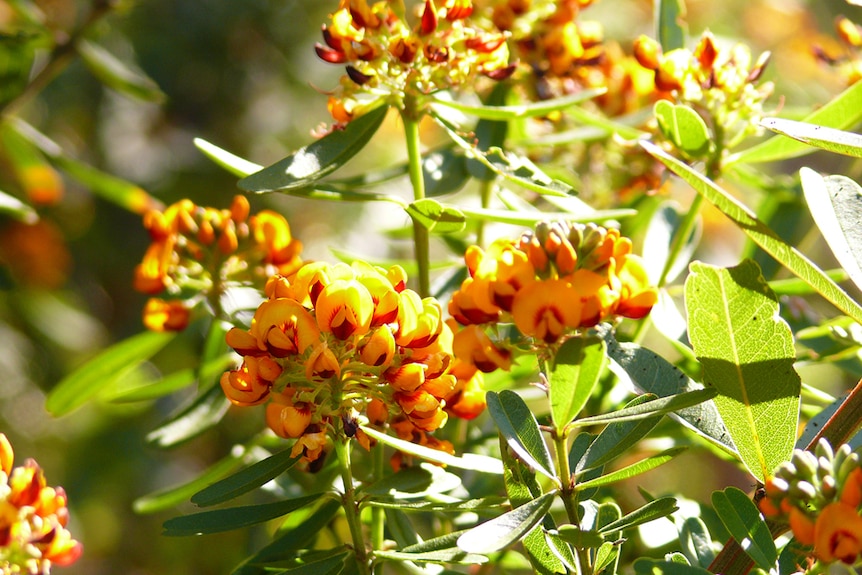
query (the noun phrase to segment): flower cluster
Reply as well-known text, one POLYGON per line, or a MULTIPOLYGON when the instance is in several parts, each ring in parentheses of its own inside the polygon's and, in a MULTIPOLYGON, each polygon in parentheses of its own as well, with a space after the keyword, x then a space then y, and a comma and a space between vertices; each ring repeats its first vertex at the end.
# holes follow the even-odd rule
POLYGON ((765 495, 759 502, 759 507, 766 518, 788 521, 796 540, 803 545, 813 546, 813 554, 819 560, 826 563, 841 561, 847 564, 854 564, 862 551, 862 518, 859 513, 862 502, 862 471, 858 454, 852 452, 849 446, 844 444, 834 452, 828 442, 821 439, 814 451, 794 450, 791 460, 780 465, 765 484, 765 495))
POLYGON ((639 256, 632 254, 632 242, 614 229, 608 229, 592 224, 583 225, 563 222, 537 224, 535 231, 525 232, 517 241, 498 239, 485 251, 475 245, 468 249, 465 258, 469 274, 450 301, 449 312, 464 328, 455 335, 454 350, 457 357, 474 365, 483 372, 509 367, 511 353, 492 341, 482 327, 489 325, 512 322, 521 333, 540 345, 551 346, 559 342, 561 337, 615 316, 637 319, 646 315, 657 300, 657 290, 649 285, 645 269, 639 256))
POLYGON ((772 92, 773 86, 770 81, 757 85, 771 54, 765 52, 754 62, 749 48, 741 43, 730 47, 719 47, 710 32, 705 31, 693 52, 682 47, 663 53, 657 40, 644 36, 639 37, 634 44, 634 55, 640 65, 654 72, 655 89, 669 94, 671 98, 695 108, 712 124, 713 129, 722 131, 725 147, 732 147, 740 139, 757 131, 760 120, 763 116, 763 104, 772 92))
POLYGON ((161 210, 148 210, 142 219, 152 241, 141 262, 135 269, 134 286, 138 291, 151 295, 168 292, 174 299, 151 298, 144 308, 144 324, 151 330, 183 330, 188 323, 191 308, 201 300, 211 295, 216 298, 231 284, 262 286, 272 273, 291 273, 301 265, 301 242, 293 238, 288 223, 283 216, 268 209, 250 216, 249 201, 243 196, 236 196, 228 210, 197 206, 190 200, 184 199, 161 210))
POLYGON ((406 94, 417 96, 451 88, 473 81, 478 74, 497 79, 508 77, 515 69, 510 64, 505 34, 489 32, 474 25, 470 19, 473 9, 471 0, 426 0, 416 5, 414 25, 390 2, 377 2, 370 6, 365 0, 340 0, 339 7, 323 30, 324 44, 318 44, 316 50, 319 57, 329 63, 346 64, 347 74, 342 77, 339 87, 329 99, 328 107, 336 123, 346 123, 377 105, 382 98, 389 104, 401 107, 406 94))
POLYGON ((819 46, 813 47, 816 57, 826 63, 837 68, 840 74, 845 78, 848 85, 855 83, 862 78, 862 27, 846 17, 841 16, 836 19, 835 28, 844 50, 842 54, 831 54, 819 46))
POLYGON ((6 436, 0 432, 0 572, 39 575, 49 573, 52 565, 66 566, 76 561, 82 552, 82 545, 72 538, 66 527, 69 519, 66 495, 62 487, 48 487, 42 470, 34 460, 30 459, 21 466, 13 468, 14 452, 6 436))
POLYGON ((397 265, 387 270, 359 262, 350 265, 315 262, 303 265, 294 276, 273 275, 266 287, 267 299, 258 307, 248 330, 234 328, 227 333, 227 343, 243 357, 242 366, 221 376, 221 386, 229 400, 240 407, 266 404, 266 423, 278 436, 298 439, 292 451, 312 462, 322 454, 329 434, 343 432, 368 447, 367 437, 353 422, 365 420, 374 425, 389 424, 401 437, 433 446, 439 443, 425 434, 439 428, 447 421, 447 403, 464 412, 472 397, 450 372, 452 333, 442 318, 442 306, 433 298, 423 298, 406 287, 406 274, 397 265))

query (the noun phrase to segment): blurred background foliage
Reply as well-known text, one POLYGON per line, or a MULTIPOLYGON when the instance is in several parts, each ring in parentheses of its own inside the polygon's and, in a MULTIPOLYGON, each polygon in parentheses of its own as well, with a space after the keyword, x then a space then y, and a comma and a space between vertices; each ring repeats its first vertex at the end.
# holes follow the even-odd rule
MULTIPOLYGON (((229 413, 222 425, 166 453, 147 444, 146 438, 188 395, 146 404, 93 403, 56 420, 44 410, 45 393, 66 374, 109 344, 142 331, 141 310, 147 297, 132 290, 132 274, 149 241, 138 214, 95 195, 84 185, 63 175, 63 194, 38 206, 39 224, 30 225, 0 214, 0 430, 9 436, 19 457, 36 457, 53 483, 63 485, 70 496, 73 535, 84 543, 84 557, 64 574, 225 573, 249 553, 260 534, 253 530, 177 540, 160 536, 162 522, 177 510, 136 515, 133 502, 149 492, 194 478, 260 426, 259 414, 229 413)), ((80 60, 72 58, 33 99, 16 103, 14 113, 60 145, 65 155, 138 185, 166 205, 186 196, 199 204, 226 208, 237 191, 234 178, 210 162, 192 144, 196 136, 267 166, 310 139, 311 130, 330 121, 322 92, 335 86, 342 69, 319 62, 313 48, 327 14, 337 1, 279 0, 121 0, 115 4, 68 0, 0 1, 0 50, 8 62, 20 42, 35 41, 33 75, 49 62, 48 47, 76 33, 94 10, 106 8, 106 15, 87 28, 86 37, 153 80, 159 89, 138 100, 105 87, 80 60), (42 38, 13 17, 13 5, 37 11, 51 36, 42 38)), ((844 87, 844 79, 814 57, 813 46, 840 51, 832 24, 839 13, 862 23, 862 11, 841 0, 694 0, 686 3, 692 37, 709 27, 716 35, 744 39, 755 53, 773 51, 767 75, 777 86, 771 105, 786 112, 822 104, 844 87)), ((374 220, 356 216, 381 207, 324 204, 272 195, 251 198, 253 211, 265 206, 282 211, 305 246, 305 259, 330 259, 329 246, 371 256, 388 254, 382 229, 406 225, 405 214, 376 211, 374 220)), ((628 51, 635 36, 651 32, 651 3, 644 0, 601 0, 587 13, 628 51)), ((695 499, 744 479, 733 467, 692 474, 699 467, 686 456, 647 481, 646 489, 660 493, 666 485, 690 484, 682 493, 695 499)), ((145 367, 154 372, 192 366, 202 335, 193 325, 145 367)), ((350 166, 360 172, 365 162, 403 157, 404 150, 387 148, 385 133, 350 166)), ((859 166, 830 154, 817 154, 825 170, 859 179, 859 166)), ((26 193, 5 160, 0 163, 0 189, 15 197, 26 193)), ((707 216, 705 235, 730 233, 724 220, 707 216)), ((799 166, 791 161, 775 168, 789 174, 799 166)), ((850 382, 834 369, 838 391, 850 382)))

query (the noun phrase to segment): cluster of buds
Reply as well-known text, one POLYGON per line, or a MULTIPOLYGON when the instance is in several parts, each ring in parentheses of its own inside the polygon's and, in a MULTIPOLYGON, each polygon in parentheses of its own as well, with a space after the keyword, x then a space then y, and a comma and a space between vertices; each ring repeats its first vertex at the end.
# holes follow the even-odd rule
POLYGON ((759 507, 764 516, 770 519, 788 522, 796 540, 803 545, 813 546, 813 556, 825 563, 840 561, 850 565, 856 563, 862 550, 862 518, 859 513, 862 502, 862 471, 858 454, 852 452, 849 446, 844 444, 834 452, 829 443, 821 438, 814 451, 794 450, 791 460, 778 466, 773 476, 767 479, 764 488, 765 495, 759 502, 759 507))
POLYGON ((663 53, 657 40, 644 36, 639 37, 634 43, 634 55, 641 66, 654 72, 654 82, 657 90, 668 94, 670 98, 693 107, 716 129, 721 129, 725 135, 722 143, 726 147, 732 147, 738 140, 757 131, 763 112, 763 103, 771 95, 773 87, 771 81, 758 84, 770 56, 769 52, 765 52, 754 62, 749 48, 741 43, 730 47, 719 47, 711 33, 706 30, 693 52, 682 47, 663 53))
POLYGON ((251 216, 248 200, 243 196, 236 196, 228 210, 197 206, 189 199, 180 200, 163 210, 151 209, 144 214, 143 221, 152 241, 141 262, 135 269, 134 286, 138 291, 151 295, 169 293, 173 299, 151 298, 146 304, 143 315, 145 327, 156 331, 184 329, 188 323, 191 309, 211 294, 216 297, 231 285, 263 286, 267 278, 274 273, 291 273, 301 265, 300 253, 303 245, 292 237, 289 225, 283 216, 270 210, 263 210, 251 216))
POLYGON ((844 50, 842 54, 831 54, 818 45, 814 47, 815 56, 820 60, 838 69, 840 74, 845 78, 848 85, 853 84, 862 78, 862 27, 842 15, 836 19, 835 28, 844 50))
POLYGON ((620 236, 619 231, 590 224, 585 225, 565 222, 542 222, 516 240, 498 239, 486 251, 474 245, 468 249, 465 258, 469 274, 450 301, 449 312, 465 328, 456 333, 453 346, 456 356, 485 372, 508 367, 511 360, 510 351, 491 340, 483 328, 492 324, 513 323, 522 334, 541 346, 554 346, 566 335, 617 316, 638 319, 646 315, 657 300, 657 290, 650 286, 641 257, 632 254, 632 240, 620 236))
POLYGON ((406 275, 398 265, 387 270, 356 261, 351 265, 316 262, 303 265, 293 276, 273 275, 264 290, 268 298, 257 308, 249 329, 234 328, 227 333, 227 343, 244 358, 241 367, 223 374, 220 385, 231 402, 240 406, 266 405, 266 423, 278 436, 297 439, 292 451, 311 462, 323 454, 329 434, 344 433, 368 447, 368 439, 354 423, 363 420, 379 426, 389 423, 403 437, 434 446, 434 440, 425 436, 447 422, 447 405, 462 413, 473 398, 449 371, 452 360, 452 332, 442 319, 442 306, 433 298, 423 298, 406 287, 406 275))
POLYGON ((13 468, 14 452, 6 436, 0 432, 0 572, 41 575, 49 573, 52 565, 66 566, 76 561, 82 552, 82 545, 72 538, 66 527, 69 519, 66 494, 61 487, 48 487, 40 466, 30 458, 21 466, 13 468))
POLYGON ((347 73, 329 99, 328 108, 336 122, 344 124, 379 104, 380 100, 401 107, 406 94, 420 95, 457 87, 475 81, 477 74, 499 80, 508 77, 515 69, 509 62, 509 52, 505 33, 487 31, 474 25, 470 18, 473 8, 471 0, 425 0, 415 6, 414 25, 390 2, 378 2, 369 6, 366 0, 340 0, 339 7, 323 30, 324 43, 316 46, 317 55, 326 62, 346 65, 347 73))

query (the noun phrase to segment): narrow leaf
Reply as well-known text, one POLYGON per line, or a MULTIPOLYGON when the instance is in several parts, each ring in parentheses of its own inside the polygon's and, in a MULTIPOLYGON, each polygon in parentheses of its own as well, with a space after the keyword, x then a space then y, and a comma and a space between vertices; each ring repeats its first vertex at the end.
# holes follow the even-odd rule
POLYGON ((429 448, 393 437, 367 426, 359 426, 363 431, 372 438, 384 444, 409 454, 419 457, 428 461, 458 468, 499 475, 503 473, 501 462, 493 458, 476 454, 467 453, 460 457, 455 456, 442 451, 429 448))
MULTIPOLYGON (((849 128, 859 123, 862 118, 862 84, 856 82, 830 101, 803 119, 803 122, 841 130, 849 128)), ((817 150, 803 142, 776 135, 761 143, 727 158, 725 165, 740 162, 750 163, 776 161, 800 156, 817 150)))
POLYGON ((492 120, 510 120, 520 118, 543 116, 552 112, 565 109, 596 97, 605 93, 606 88, 600 88, 580 91, 575 94, 563 97, 521 105, 505 106, 473 106, 449 100, 439 99, 434 99, 433 104, 453 109, 458 111, 481 119, 492 120))
POLYGON ((147 441, 159 447, 164 448, 175 446, 196 436, 217 424, 223 417, 227 411, 230 404, 219 386, 215 385, 197 398, 178 414, 146 436, 147 441))
POLYGON ((424 563, 448 563, 470 565, 477 565, 488 562, 488 557, 481 555, 472 553, 468 553, 457 547, 425 552, 384 551, 382 550, 375 551, 375 557, 383 560, 394 561, 408 561, 424 563))
POLYGON ((639 420, 657 415, 669 414, 705 402, 717 396, 717 391, 713 389, 694 389, 694 390, 660 398, 656 398, 652 393, 642 395, 643 401, 637 404, 633 403, 617 411, 579 419, 572 424, 577 427, 585 427, 598 424, 630 422, 639 420))
POLYGON ((431 501, 383 501, 372 499, 365 502, 367 506, 389 509, 400 509, 406 512, 450 512, 454 513, 475 512, 501 512, 508 509, 507 498, 498 496, 490 496, 482 498, 451 502, 451 503, 431 501))
POLYGON ((242 190, 255 193, 294 190, 308 187, 325 176, 341 167, 365 146, 383 122, 388 110, 387 106, 381 106, 352 121, 342 130, 336 130, 272 165, 265 168, 240 180, 238 184, 242 190))
POLYGON ((24 203, 15 197, 0 190, 0 214, 12 217, 17 220, 28 224, 32 224, 38 221, 39 217, 34 208, 24 203))
POLYGON ((561 525, 558 529, 559 537, 564 541, 579 549, 598 548, 604 541, 604 539, 597 529, 586 530, 574 525, 569 524, 561 525))
POLYGON ((740 546, 755 562, 758 566, 766 571, 774 570, 778 555, 772 535, 769 528, 752 500, 740 489, 733 487, 729 487, 722 491, 717 491, 712 493, 712 503, 715 510, 727 530, 740 546))
POLYGON ((163 525, 163 535, 170 536, 181 536, 207 534, 228 531, 260 523, 281 517, 312 503, 320 498, 323 494, 315 494, 294 499, 264 504, 234 507, 207 511, 178 517, 167 520, 163 525))
POLYGON ((92 42, 79 38, 75 44, 75 48, 84 63, 93 75, 106 86, 124 95, 140 100, 150 102, 163 102, 166 96, 152 79, 131 68, 102 47, 92 42))
POLYGON ((633 564, 635 575, 712 575, 710 571, 704 568, 693 566, 678 562, 646 558, 638 558, 633 564))
POLYGON ((622 208, 616 209, 598 210, 590 213, 574 214, 567 212, 552 212, 535 210, 530 212, 488 208, 479 208, 459 206, 459 211, 470 220, 486 221, 525 226, 532 226, 537 222, 557 219, 583 223, 616 220, 631 217, 637 214, 636 210, 622 208))
POLYGON ((515 392, 508 390, 504 390, 498 394, 494 392, 487 392, 486 397, 488 411, 509 446, 518 456, 527 465, 551 479, 557 481, 551 456, 534 416, 521 397, 515 392))
POLYGON ((862 136, 854 133, 818 125, 779 118, 766 118, 761 121, 761 125, 773 131, 812 146, 833 152, 855 157, 862 157, 862 136))
POLYGON ((55 416, 65 415, 81 406, 97 393, 108 389, 117 383, 118 379, 130 365, 137 365, 153 356, 177 335, 170 332, 151 332, 147 331, 131 337, 109 347, 62 379, 48 395, 45 408, 55 416))
POLYGON ((407 213, 430 232, 441 234, 457 233, 463 230, 466 224, 466 218, 459 208, 442 204, 430 197, 412 202, 406 209, 407 213))
POLYGON ((576 485, 576 490, 581 491, 595 487, 603 486, 611 484, 615 482, 631 478, 644 473, 666 463, 687 448, 683 447, 676 447, 646 458, 635 463, 613 471, 591 480, 580 482, 576 485))
POLYGON ((550 376, 550 396, 552 420, 557 434, 562 436, 567 425, 581 412, 591 395, 603 371, 607 361, 605 341, 595 336, 585 336, 568 339, 560 348, 555 356, 550 376))
POLYGON ((113 403, 128 403, 158 399, 196 383, 198 372, 202 381, 208 381, 213 380, 235 363, 235 356, 232 352, 221 357, 206 363, 198 370, 191 368, 184 369, 168 374, 164 377, 152 383, 120 390, 113 395, 106 398, 113 403))
POLYGON ((500 516, 481 524, 465 533, 458 538, 458 547, 466 552, 484 554, 492 553, 503 549, 519 540, 539 522, 549 510, 556 493, 552 491, 544 494, 537 498, 500 516))
POLYGON ((686 29, 684 19, 686 15, 684 2, 680 0, 656 0, 654 7, 654 17, 656 28, 656 36, 664 52, 685 47, 686 29))
POLYGON ((195 138, 193 141, 195 146, 206 156, 218 165, 234 175, 240 177, 245 177, 262 170, 265 167, 251 162, 233 154, 201 138, 195 138))
POLYGON ((288 448, 265 459, 261 460, 233 475, 210 485, 194 494, 191 498, 192 503, 203 507, 225 502, 235 498, 263 485, 274 478, 288 470, 299 461, 300 457, 292 457, 288 448))
MULTIPOLYGON (((862 324, 862 307, 830 279, 829 276, 797 250, 783 241, 743 205, 716 184, 651 143, 641 142, 642 146, 652 155, 657 158, 683 179, 727 216, 757 244, 798 277, 805 281, 840 310, 862 324)), ((859 88, 862 97, 862 83, 856 83, 855 87, 859 88)))
MULTIPOLYGON (((475 128, 476 146, 479 150, 486 151, 493 147, 504 148, 509 127, 509 122, 504 120, 480 119, 475 128)), ((507 97, 510 92, 510 85, 504 81, 495 85, 483 103, 483 107, 504 105, 507 97)), ((469 174, 479 180, 487 182, 496 179, 497 175, 488 168, 473 158, 464 162, 469 174)))
POLYGON ((750 259, 736 267, 727 269, 718 268, 697 262, 693 263, 685 285, 685 297, 689 320, 689 335, 695 352, 703 367, 705 385, 715 387, 719 393, 714 401, 737 448, 742 462, 755 477, 763 481, 780 462, 789 459, 796 437, 801 381, 794 369, 795 353, 792 334, 788 325, 780 318, 778 302, 761 275, 759 267, 750 259))
MULTIPOLYGON (((617 422, 607 425, 592 443, 584 456, 578 463, 576 469, 577 473, 603 465, 619 457, 647 435, 660 421, 661 416, 652 416, 631 421, 617 422)), ((656 397, 649 394, 645 394, 635 398, 627 404, 627 408, 634 407, 656 397)))
POLYGON ((674 497, 662 497, 649 502, 640 508, 612 522, 600 527, 599 533, 606 534, 616 531, 622 531, 658 519, 666 517, 678 510, 677 502, 674 497))
POLYGON ((263 563, 286 559, 299 550, 310 547, 337 514, 341 507, 340 501, 333 499, 327 499, 311 515, 293 528, 286 529, 282 526, 280 533, 269 543, 248 559, 248 563, 263 563))
POLYGON ((862 289, 862 230, 859 225, 862 220, 862 188, 852 180, 844 176, 834 175, 823 177, 809 168, 801 168, 800 173, 805 199, 814 220, 839 263, 847 273, 856 286, 862 289))

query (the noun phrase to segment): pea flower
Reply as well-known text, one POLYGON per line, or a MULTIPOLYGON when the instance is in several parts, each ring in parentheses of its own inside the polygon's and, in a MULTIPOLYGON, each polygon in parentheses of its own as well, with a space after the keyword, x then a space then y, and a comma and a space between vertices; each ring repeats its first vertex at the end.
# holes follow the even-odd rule
POLYGON ((186 198, 162 210, 152 209, 144 213, 143 222, 152 240, 141 262, 135 269, 134 286, 139 291, 150 295, 169 294, 173 299, 151 298, 145 306, 142 318, 147 329, 157 331, 182 331, 190 320, 191 308, 212 296, 210 303, 218 304, 218 295, 232 285, 263 286, 267 278, 274 273, 291 273, 301 265, 300 253, 303 245, 292 237, 288 222, 278 213, 265 209, 251 216, 248 200, 243 196, 235 196, 229 210, 198 206, 186 198))
POLYGON ((862 77, 862 26, 843 16, 839 16, 835 22, 835 28, 842 49, 842 53, 829 52, 817 44, 813 48, 815 56, 821 61, 837 69, 848 85, 854 84, 862 77))
POLYGON ((265 286, 266 300, 257 308, 248 330, 236 327, 227 332, 227 343, 244 358, 241 366, 222 375, 221 388, 232 403, 239 406, 265 405, 267 426, 280 437, 296 440, 292 452, 311 462, 323 455, 333 434, 345 433, 367 447, 371 443, 361 430, 343 423, 360 419, 376 426, 398 425, 399 434, 429 444, 427 434, 446 424, 450 398, 460 414, 469 415, 476 410, 474 397, 475 383, 466 388, 450 370, 452 363, 452 332, 442 318, 442 307, 434 298, 421 298, 406 286, 406 276, 401 268, 384 269, 356 261, 351 265, 308 262, 290 276, 274 275, 265 286))
POLYGON ((535 231, 525 232, 519 240, 499 239, 485 250, 475 246, 468 248, 465 258, 469 275, 450 300, 449 312, 456 322, 464 327, 456 332, 454 347, 457 357, 485 372, 509 368, 512 342, 495 341, 489 334, 500 323, 511 323, 538 348, 551 348, 568 336, 603 321, 619 317, 638 319, 646 315, 657 300, 657 290, 649 285, 642 260, 632 253, 631 240, 620 236, 619 230, 562 222, 537 224, 535 231))
POLYGON ((44 575, 49 573, 53 565, 66 566, 75 562, 82 553, 82 545, 74 539, 66 528, 69 518, 66 494, 62 487, 48 487, 40 466, 33 459, 28 459, 22 466, 13 467, 14 453, 8 438, 0 432, 0 572, 34 575, 44 575))

